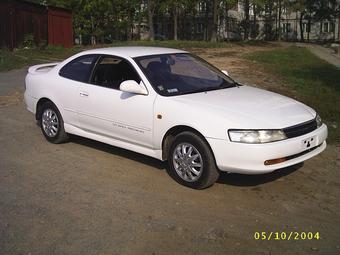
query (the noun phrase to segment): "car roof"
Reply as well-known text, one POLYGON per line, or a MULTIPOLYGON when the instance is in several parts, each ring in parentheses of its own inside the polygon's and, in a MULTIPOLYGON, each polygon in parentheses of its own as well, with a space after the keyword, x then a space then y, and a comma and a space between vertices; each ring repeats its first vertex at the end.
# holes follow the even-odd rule
POLYGON ((114 47, 102 48, 87 50, 82 52, 82 55, 87 54, 105 54, 118 56, 125 57, 131 57, 131 58, 143 56, 156 55, 163 54, 184 53, 188 53, 185 51, 176 49, 159 47, 155 47, 135 46, 126 46, 122 47, 114 47))

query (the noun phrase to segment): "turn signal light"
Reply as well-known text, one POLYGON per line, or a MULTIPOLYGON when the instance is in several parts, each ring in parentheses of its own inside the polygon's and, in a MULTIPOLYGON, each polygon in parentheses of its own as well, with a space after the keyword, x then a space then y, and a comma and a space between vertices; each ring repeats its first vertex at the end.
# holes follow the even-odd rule
POLYGON ((287 158, 279 158, 277 159, 273 159, 264 161, 264 165, 271 165, 281 163, 287 160, 285 159, 287 158))

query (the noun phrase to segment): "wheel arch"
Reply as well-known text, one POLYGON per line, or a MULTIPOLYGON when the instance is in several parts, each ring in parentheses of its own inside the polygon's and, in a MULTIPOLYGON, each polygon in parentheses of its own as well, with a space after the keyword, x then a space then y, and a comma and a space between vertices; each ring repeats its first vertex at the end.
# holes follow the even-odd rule
POLYGON ((55 105, 53 101, 50 99, 46 97, 43 97, 39 99, 36 105, 36 111, 35 116, 36 120, 39 120, 40 114, 41 116, 42 107, 46 102, 50 102, 54 104, 55 105))
POLYGON ((168 158, 168 153, 170 148, 173 141, 176 136, 177 135, 183 132, 187 132, 188 131, 193 133, 199 136, 208 146, 214 157, 214 155, 212 149, 210 145, 201 132, 200 132, 196 129, 186 125, 176 125, 178 126, 174 126, 167 131, 163 137, 162 142, 162 160, 166 161, 168 158))

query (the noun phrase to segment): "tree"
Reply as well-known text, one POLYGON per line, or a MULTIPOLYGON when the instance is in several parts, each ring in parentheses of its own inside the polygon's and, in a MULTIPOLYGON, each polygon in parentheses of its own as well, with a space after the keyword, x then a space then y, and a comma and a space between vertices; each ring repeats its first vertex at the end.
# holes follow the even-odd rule
POLYGON ((166 1, 161 1, 160 4, 159 8, 161 13, 164 15, 170 10, 172 15, 173 25, 173 38, 174 40, 178 40, 178 26, 179 16, 182 10, 184 9, 185 5, 189 3, 189 1, 187 0, 164 0, 166 1))
POLYGON ((137 16, 138 25, 137 26, 137 39, 140 40, 141 38, 140 39, 141 30, 141 26, 143 15, 143 0, 139 0, 137 16))
POLYGON ((249 32, 250 18, 249 20, 250 1, 248 0, 244 0, 244 10, 245 14, 244 27, 244 38, 245 40, 249 39, 249 32))
POLYGON ((226 31, 227 39, 229 39, 229 31, 230 25, 229 10, 231 10, 236 4, 237 6, 238 0, 224 0, 223 2, 224 8, 224 12, 223 10, 222 16, 224 20, 224 24, 226 31))
POLYGON ((216 42, 217 40, 217 36, 218 20, 218 9, 220 2, 219 0, 213 0, 213 6, 212 10, 213 22, 212 26, 211 39, 209 39, 213 42, 216 42))
POLYGON ((147 0, 147 8, 148 16, 149 34, 149 40, 153 41, 154 39, 154 27, 153 18, 157 4, 158 4, 158 0, 147 0))
POLYGON ((281 22, 282 6, 282 0, 278 0, 278 41, 281 41, 282 32, 281 29, 281 22))
POLYGON ((191 29, 190 34, 189 36, 191 40, 193 38, 193 34, 195 30, 195 23, 197 11, 197 6, 200 1, 201 0, 184 0, 183 3, 184 11, 182 15, 184 15, 187 13, 191 15, 190 24, 191 22, 191 29))

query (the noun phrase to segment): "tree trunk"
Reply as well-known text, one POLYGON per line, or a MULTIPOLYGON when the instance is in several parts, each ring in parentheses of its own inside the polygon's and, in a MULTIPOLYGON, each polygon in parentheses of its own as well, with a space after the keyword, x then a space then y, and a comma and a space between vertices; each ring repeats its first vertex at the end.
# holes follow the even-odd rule
POLYGON ((195 29, 196 12, 196 10, 195 12, 196 8, 192 8, 192 19, 191 23, 192 21, 191 28, 191 37, 190 37, 192 41, 194 39, 195 29))
POLYGON ((337 38, 339 41, 340 37, 340 12, 339 10, 338 19, 338 33, 337 37, 339 38, 337 38))
POLYGON ((302 11, 300 14, 300 21, 299 19, 300 23, 300 34, 301 40, 300 38, 301 42, 304 42, 304 37, 303 32, 304 34, 303 27, 303 20, 304 14, 302 11))
POLYGON ((281 41, 281 10, 282 12, 281 0, 278 0, 278 41, 281 41))
POLYGON ((274 2, 270 1, 269 6, 269 12, 268 10, 269 14, 268 20, 269 28, 269 32, 268 30, 269 35, 267 35, 267 38, 270 40, 274 39, 273 38, 272 29, 273 31, 272 27, 273 29, 273 23, 272 25, 273 21, 272 19, 273 11, 273 3, 274 2))
POLYGON ((153 27, 153 15, 155 11, 155 4, 154 0, 148 0, 148 14, 149 30, 149 40, 152 41, 155 39, 155 33, 153 27))
POLYGON ((213 24, 211 36, 211 42, 216 42, 217 40, 217 34, 218 18, 218 0, 213 0, 213 24))
POLYGON ((154 0, 148 0, 148 17, 149 33, 149 40, 153 41, 154 39, 154 33, 153 16, 155 7, 154 4, 155 6, 154 0))
POLYGON ((311 41, 310 40, 310 34, 311 20, 310 15, 308 18, 308 24, 306 30, 307 28, 307 42, 311 41))
POLYGON ((175 5, 173 9, 173 13, 174 31, 173 30, 174 34, 174 38, 172 39, 177 40, 178 40, 178 8, 176 4, 175 5))
POLYGON ((278 36, 278 6, 276 3, 275 8, 275 40, 277 40, 278 36))
POLYGON ((245 16, 245 20, 244 35, 244 39, 247 40, 249 39, 249 4, 250 6, 249 0, 245 0, 244 4, 245 6, 244 5, 245 16))
POLYGON ((91 40, 91 45, 96 45, 96 38, 94 34, 95 26, 94 28, 93 16, 91 16, 91 27, 92 31, 91 40))
POLYGON ((179 29, 180 29, 179 40, 188 39, 188 33, 187 29, 186 24, 188 14, 183 8, 183 10, 179 8, 178 11, 178 20, 180 21, 178 25, 179 29))
POLYGON ((256 27, 257 23, 256 10, 256 4, 253 4, 253 14, 254 12, 253 21, 253 37, 256 38, 257 36, 257 25, 256 27))
POLYGON ((294 37, 295 41, 298 41, 298 31, 297 33, 298 29, 297 25, 298 23, 298 18, 299 20, 298 16, 298 12, 296 12, 294 25, 295 25, 294 29, 295 33, 294 37))
POLYGON ((336 38, 335 31, 336 23, 336 19, 335 19, 332 21, 334 25, 333 26, 333 41, 334 43, 336 38))
POLYGON ((128 24, 126 30, 127 30, 126 33, 127 35, 126 36, 128 41, 132 40, 133 38, 133 15, 134 17, 132 10, 129 10, 128 15, 128 24))
POLYGON ((138 7, 139 5, 138 14, 138 20, 137 35, 137 39, 140 40, 141 38, 140 33, 141 35, 141 31, 142 15, 142 6, 143 0, 140 0, 139 4, 138 7))
POLYGON ((209 16, 208 18, 209 12, 209 1, 206 0, 205 3, 205 24, 204 39, 205 40, 207 41, 208 39, 208 34, 209 18, 208 20, 209 16))
POLYGON ((229 8, 227 0, 225 3, 225 26, 226 36, 227 38, 225 39, 229 40, 229 16, 228 14, 229 8))

